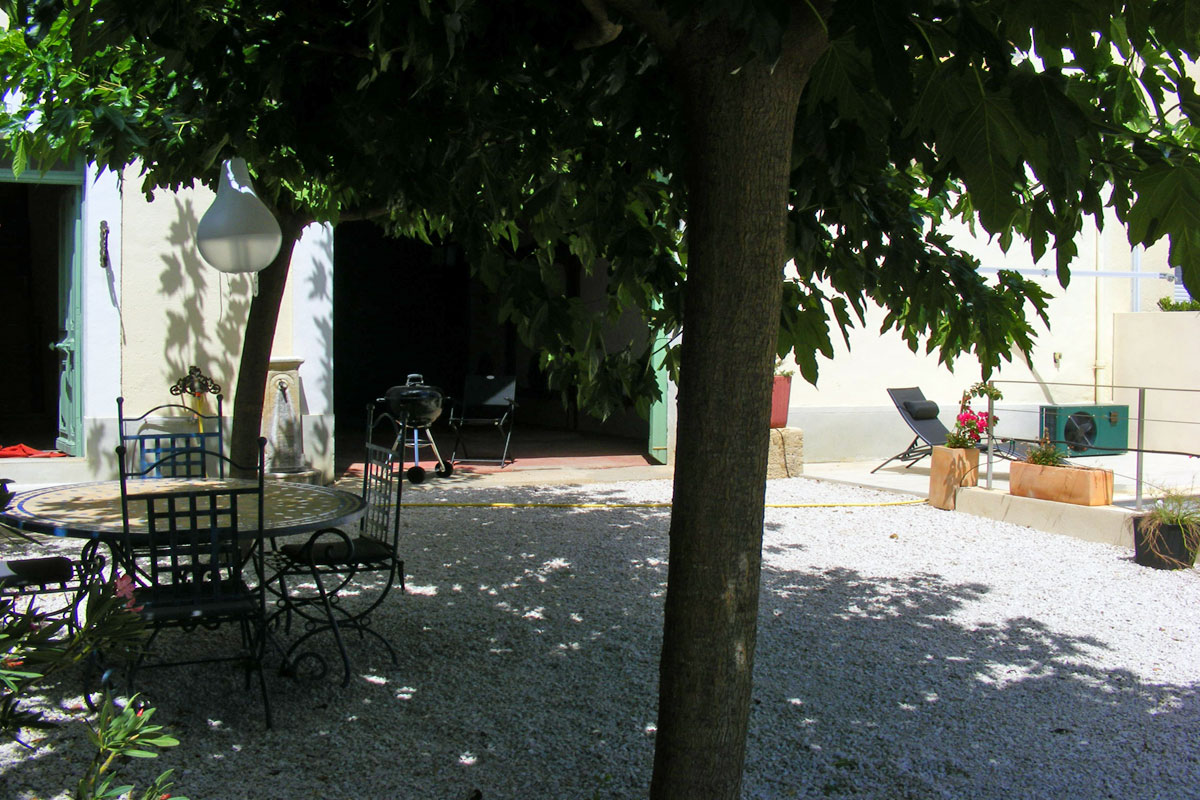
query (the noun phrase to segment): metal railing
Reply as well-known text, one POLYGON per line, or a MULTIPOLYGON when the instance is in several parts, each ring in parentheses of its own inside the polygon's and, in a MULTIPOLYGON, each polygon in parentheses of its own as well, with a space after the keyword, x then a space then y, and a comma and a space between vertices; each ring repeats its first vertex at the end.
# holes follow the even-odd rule
MULTIPOLYGON (((1135 452, 1135 507, 1139 512, 1143 506, 1145 455, 1149 453, 1155 454, 1200 457, 1200 453, 1175 450, 1149 449, 1144 447, 1147 423, 1156 423, 1178 425, 1200 425, 1200 420, 1166 419, 1146 418, 1146 392, 1167 392, 1200 394, 1200 389, 1187 389, 1171 387, 1151 387, 1111 384, 1049 382, 1042 381, 998 380, 990 382, 994 385, 1030 385, 1045 389, 1050 386, 1112 391, 1119 390, 1137 391, 1135 412, 1128 420, 1136 423, 1136 446, 1117 448, 1089 445, 1090 450, 1113 450, 1114 454, 1130 451, 1135 452)), ((989 422, 988 435, 986 487, 992 489, 996 438, 989 422)), ((1005 437, 1004 441, 1037 443, 1048 439, 1052 444, 1060 445, 1069 452, 1071 442, 1053 439, 1044 431, 1043 436, 1036 439, 1026 439, 1015 437, 1005 437)), ((994 400, 989 395, 987 399, 989 420, 995 417, 994 400)), ((1014 413, 1023 413, 1017 409, 1010 409, 1014 413)))

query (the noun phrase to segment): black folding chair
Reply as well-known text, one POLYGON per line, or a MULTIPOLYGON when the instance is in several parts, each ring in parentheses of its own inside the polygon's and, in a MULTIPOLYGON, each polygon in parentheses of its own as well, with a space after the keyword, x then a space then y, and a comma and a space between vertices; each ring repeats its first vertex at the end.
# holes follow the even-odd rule
MULTIPOLYGON (((131 684, 137 669, 146 666, 176 666, 215 662, 240 662, 245 668, 247 688, 251 673, 257 671, 268 728, 272 725, 271 709, 262 663, 267 639, 263 533, 264 439, 260 439, 254 480, 171 490, 151 488, 156 484, 129 480, 123 472, 120 480, 125 555, 137 561, 122 566, 135 578, 132 606, 151 629, 149 639, 128 670, 131 684), (240 646, 231 652, 200 656, 190 655, 189 643, 182 643, 183 656, 172 657, 160 646, 159 635, 171 629, 194 637, 201 630, 232 624, 240 629, 240 646), (145 520, 145 532, 133 524, 130 520, 145 520)), ((190 458, 191 452, 172 452, 147 468, 174 471, 173 460, 190 458)), ((203 450, 202 457, 226 463, 233 470, 242 468, 221 453, 203 450)), ((119 460, 128 457, 123 444, 116 449, 119 460)))
POLYGON ((484 375, 470 375, 466 379, 462 398, 452 402, 448 423, 456 435, 451 461, 458 460, 505 465, 511 461, 508 456, 511 440, 516 403, 516 379, 512 376, 484 375), (498 432, 503 442, 500 458, 471 458, 468 453, 463 434, 464 428, 490 428, 498 432), (456 455, 461 446, 464 455, 460 460, 456 455))
POLYGON ((216 399, 216 414, 207 415, 180 403, 160 404, 136 417, 125 417, 124 397, 117 397, 120 444, 125 447, 126 456, 119 465, 124 476, 144 478, 189 477, 208 477, 210 468, 209 461, 213 460, 218 477, 225 477, 225 462, 221 459, 209 459, 204 456, 205 452, 224 454, 223 395, 217 394, 216 399))
POLYGON ((326 673, 325 661, 319 652, 300 649, 316 635, 331 632, 343 662, 342 686, 349 685, 351 664, 342 633, 353 630, 362 638, 369 635, 384 645, 394 665, 398 661, 393 645, 371 623, 371 617, 398 583, 401 593, 405 590, 404 563, 399 554, 399 520, 403 482, 403 445, 386 447, 372 441, 380 433, 391 442, 398 425, 388 413, 378 414, 370 406, 362 490, 367 509, 356 532, 349 532, 334 528, 318 530, 302 543, 283 544, 272 557, 275 571, 269 581, 278 583, 278 609, 271 618, 284 618, 290 626, 293 613, 303 620, 305 631, 287 650, 286 659, 296 670, 305 659, 314 659, 320 666, 319 678, 326 673))
MULTIPOLYGON (((902 417, 916 435, 906 449, 886 460, 871 471, 875 472, 893 461, 905 462, 907 469, 925 457, 930 455, 934 446, 945 445, 949 431, 938 417, 939 408, 936 402, 926 399, 921 390, 915 387, 889 388, 887 392, 893 401, 902 417)), ((1011 460, 1022 458, 1024 447, 1015 442, 1006 440, 996 440, 994 452, 1000 457, 1011 460)), ((978 449, 986 451, 988 446, 986 440, 978 443, 978 449)))

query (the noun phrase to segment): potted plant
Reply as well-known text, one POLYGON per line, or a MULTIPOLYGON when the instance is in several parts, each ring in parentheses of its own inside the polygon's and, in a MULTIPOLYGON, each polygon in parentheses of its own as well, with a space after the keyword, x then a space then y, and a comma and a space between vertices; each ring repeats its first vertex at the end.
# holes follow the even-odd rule
POLYGON ((787 424, 790 396, 790 390, 793 370, 782 368, 783 360, 777 357, 775 364, 775 371, 773 379, 770 426, 772 428, 784 428, 787 424))
POLYGON ((1182 569, 1194 566, 1200 544, 1200 499, 1175 491, 1168 491, 1151 509, 1132 518, 1135 548, 1135 562, 1140 565, 1161 569, 1182 569))
POLYGON ((1000 391, 990 384, 979 382, 963 393, 953 429, 947 433, 945 444, 932 447, 931 456, 929 503, 939 509, 954 510, 957 488, 977 485, 980 443, 997 418, 986 411, 975 411, 971 406, 971 400, 976 397, 989 397, 994 400, 1002 399, 1000 391))
POLYGON ((1009 493, 1015 496, 1027 497, 1088 506, 1111 505, 1113 497, 1113 474, 1111 470, 1068 464, 1065 454, 1045 434, 1037 445, 1030 447, 1024 460, 1011 462, 1009 477, 1009 493))

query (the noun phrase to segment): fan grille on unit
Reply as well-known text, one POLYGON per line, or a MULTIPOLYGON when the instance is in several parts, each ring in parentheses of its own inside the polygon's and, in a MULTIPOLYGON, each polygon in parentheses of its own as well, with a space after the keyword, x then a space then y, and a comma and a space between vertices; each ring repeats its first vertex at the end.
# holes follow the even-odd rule
POLYGON ((1069 449, 1078 452, 1089 449, 1095 444, 1097 429, 1095 418, 1090 412, 1079 411, 1069 415, 1063 425, 1063 438, 1069 449))

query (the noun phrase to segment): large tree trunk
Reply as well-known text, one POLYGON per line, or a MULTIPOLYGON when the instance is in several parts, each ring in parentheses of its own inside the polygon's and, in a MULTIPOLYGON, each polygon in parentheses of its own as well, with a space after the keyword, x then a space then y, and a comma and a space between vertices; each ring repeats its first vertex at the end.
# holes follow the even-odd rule
POLYGON ((294 218, 280 219, 283 241, 277 257, 258 274, 258 292, 252 300, 248 316, 233 406, 233 415, 230 442, 230 458, 239 465, 250 467, 257 464, 257 444, 260 433, 267 375, 276 327, 293 251, 308 220, 294 218))
POLYGON ((772 69, 760 62, 740 60, 740 43, 714 26, 680 41, 674 60, 687 107, 688 265, 679 393, 675 480, 652 799, 738 798, 749 716, 756 635, 773 358, 777 342, 785 245, 786 202, 795 114, 804 78, 824 40, 820 34, 789 38, 783 59, 772 69))

